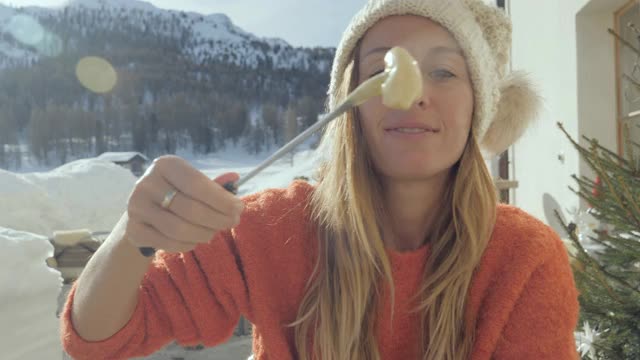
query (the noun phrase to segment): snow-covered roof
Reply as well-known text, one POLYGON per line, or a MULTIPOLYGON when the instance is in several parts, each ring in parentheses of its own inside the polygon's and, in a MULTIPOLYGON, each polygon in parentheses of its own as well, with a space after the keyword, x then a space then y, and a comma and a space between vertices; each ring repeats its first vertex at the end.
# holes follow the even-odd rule
POLYGON ((139 156, 146 161, 148 161, 148 158, 142 154, 138 152, 106 152, 97 157, 100 159, 118 163, 127 162, 131 161, 134 157, 139 156))

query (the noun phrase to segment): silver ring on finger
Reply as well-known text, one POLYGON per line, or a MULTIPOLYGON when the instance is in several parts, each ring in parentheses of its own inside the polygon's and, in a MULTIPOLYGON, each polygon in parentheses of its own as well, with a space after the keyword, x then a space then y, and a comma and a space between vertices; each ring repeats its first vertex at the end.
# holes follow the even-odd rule
POLYGON ((175 197, 177 193, 177 190, 173 189, 167 191, 161 203, 161 207, 165 209, 168 209, 175 197))

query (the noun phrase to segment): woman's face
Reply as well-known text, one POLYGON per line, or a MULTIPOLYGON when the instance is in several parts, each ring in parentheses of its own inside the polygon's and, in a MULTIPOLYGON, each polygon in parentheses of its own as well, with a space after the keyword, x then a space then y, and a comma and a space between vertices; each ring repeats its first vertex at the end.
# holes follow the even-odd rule
POLYGON ((358 107, 359 116, 372 161, 378 173, 386 180, 424 180, 447 172, 460 158, 468 138, 473 111, 473 91, 465 60, 455 39, 443 28, 436 23, 420 16, 405 15, 386 17, 373 26, 363 38, 360 48, 358 68, 359 84, 385 69, 384 58, 386 51, 395 46, 404 47, 416 59, 423 74, 423 96, 407 111, 386 108, 379 96, 358 107))

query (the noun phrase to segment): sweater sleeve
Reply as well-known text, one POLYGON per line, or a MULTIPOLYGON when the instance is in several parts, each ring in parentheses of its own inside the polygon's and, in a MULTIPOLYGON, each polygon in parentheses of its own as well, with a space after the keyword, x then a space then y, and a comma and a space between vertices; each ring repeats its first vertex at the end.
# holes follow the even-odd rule
POLYGON ((578 292, 576 288, 567 252, 561 240, 553 231, 549 230, 553 243, 550 253, 546 260, 534 270, 520 295, 511 312, 508 321, 504 327, 492 359, 498 360, 517 359, 523 360, 534 359, 574 360, 578 358, 574 336, 574 331, 577 325, 579 311, 578 292))
POLYGON ((75 283, 68 297, 61 318, 61 335, 64 348, 75 359, 124 359, 152 354, 174 340, 183 345, 194 345, 200 343, 208 347, 222 343, 232 335, 241 313, 250 318, 251 314, 248 299, 248 293, 239 256, 230 232, 220 234, 207 244, 200 245, 190 252, 178 254, 170 254, 160 251, 156 255, 139 289, 138 303, 132 316, 126 325, 110 338, 96 342, 90 342, 81 338, 75 330, 71 321, 71 309, 75 293, 75 283))

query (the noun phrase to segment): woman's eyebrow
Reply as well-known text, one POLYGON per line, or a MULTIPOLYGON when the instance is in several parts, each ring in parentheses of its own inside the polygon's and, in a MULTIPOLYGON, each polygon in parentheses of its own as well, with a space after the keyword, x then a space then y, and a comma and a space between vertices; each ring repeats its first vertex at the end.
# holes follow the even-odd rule
MULTIPOLYGON (((461 49, 457 47, 436 46, 429 49, 427 53, 428 56, 432 56, 449 53, 456 54, 463 58, 465 57, 461 49)), ((385 53, 392 48, 386 47, 382 47, 377 47, 368 51, 363 58, 365 58, 368 56, 379 53, 385 53)))

